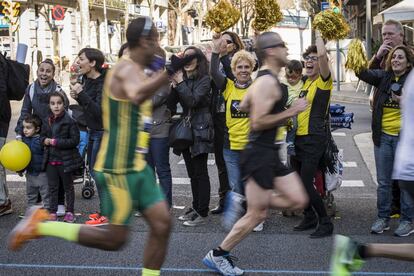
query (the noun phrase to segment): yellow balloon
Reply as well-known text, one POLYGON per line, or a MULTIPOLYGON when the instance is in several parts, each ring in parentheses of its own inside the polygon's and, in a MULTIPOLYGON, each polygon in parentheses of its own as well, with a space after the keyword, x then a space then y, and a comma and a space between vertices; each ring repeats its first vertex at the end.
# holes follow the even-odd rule
POLYGON ((31 152, 28 146, 23 142, 16 140, 7 143, 1 148, 0 153, 0 161, 3 166, 8 169, 12 171, 20 171, 27 167, 30 162, 31 158, 31 152))

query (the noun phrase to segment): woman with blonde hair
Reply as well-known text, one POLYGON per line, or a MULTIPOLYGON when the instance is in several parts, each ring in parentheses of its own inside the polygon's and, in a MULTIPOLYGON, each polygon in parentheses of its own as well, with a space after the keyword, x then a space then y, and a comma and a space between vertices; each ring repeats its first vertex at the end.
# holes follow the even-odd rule
POLYGON ((249 114, 240 110, 240 104, 248 89, 252 82, 251 75, 256 62, 253 56, 248 52, 244 50, 240 50, 232 56, 231 67, 234 79, 224 77, 219 68, 219 52, 227 42, 224 35, 220 36, 216 36, 212 39, 214 44, 210 69, 212 78, 216 86, 222 93, 225 103, 226 116, 225 125, 223 150, 223 154, 228 174, 228 180, 232 191, 228 197, 232 199, 227 202, 236 202, 241 204, 230 204, 223 221, 226 228, 230 229, 244 211, 242 204, 244 201, 244 190, 240 172, 240 155, 248 141, 249 127, 249 114))

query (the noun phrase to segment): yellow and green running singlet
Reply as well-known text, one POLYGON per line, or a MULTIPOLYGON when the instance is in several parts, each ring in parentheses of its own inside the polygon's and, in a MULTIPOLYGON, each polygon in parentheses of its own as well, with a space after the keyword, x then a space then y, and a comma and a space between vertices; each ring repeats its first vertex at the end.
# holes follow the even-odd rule
MULTIPOLYGON (((118 174, 123 174, 142 171, 146 167, 145 156, 148 150, 149 138, 149 133, 151 125, 152 104, 150 99, 138 106, 127 100, 117 99, 111 96, 109 90, 109 84, 106 80, 102 100, 102 110, 104 133, 94 169, 97 171, 118 174)), ((107 80, 111 79, 112 72, 108 72, 107 80)))

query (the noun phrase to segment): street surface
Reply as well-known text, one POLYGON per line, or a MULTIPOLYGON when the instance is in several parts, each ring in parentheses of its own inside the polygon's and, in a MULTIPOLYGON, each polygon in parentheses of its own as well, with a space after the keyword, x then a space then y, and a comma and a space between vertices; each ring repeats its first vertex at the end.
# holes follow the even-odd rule
MULTIPOLYGON (((15 253, 6 250, 6 241, 8 233, 19 220, 18 215, 25 211, 25 183, 17 176, 9 172, 8 176, 10 192, 14 213, 0 218, 0 275, 14 276, 21 275, 140 275, 142 253, 148 228, 142 218, 132 218, 130 242, 121 252, 107 252, 83 247, 53 238, 42 239, 28 244, 23 251, 15 253)), ((301 217, 286 218, 278 211, 271 211, 262 232, 253 233, 232 252, 238 258, 237 265, 246 271, 246 275, 328 275, 332 238, 312 240, 308 236, 310 232, 293 232, 292 228, 300 221, 301 217)), ((369 233, 370 226, 376 216, 376 186, 357 146, 354 139, 354 135, 370 132, 371 115, 367 105, 355 104, 346 104, 346 112, 355 112, 355 121, 352 130, 338 130, 334 132, 334 138, 339 148, 344 149, 344 159, 345 163, 343 187, 334 193, 338 211, 334 221, 335 228, 334 232, 350 236, 362 242, 407 243, 414 243, 414 236, 404 238, 394 237, 393 232, 397 226, 398 220, 392 220, 391 230, 381 235, 373 235, 369 233)), ((194 228, 182 226, 177 218, 191 202, 191 190, 182 158, 171 154, 171 165, 173 176, 173 199, 175 207, 173 211, 175 222, 171 238, 168 256, 164 265, 162 275, 215 275, 201 263, 202 258, 211 249, 217 246, 226 234, 220 224, 220 216, 209 215, 207 224, 194 228)), ((414 275, 414 264, 407 262, 400 262, 382 259, 371 260, 362 271, 354 275, 414 275)), ((96 195, 90 200, 83 199, 80 192, 82 185, 76 185, 75 213, 79 213, 78 222, 85 222, 88 214, 98 209, 98 200, 96 195)), ((218 200, 218 180, 213 154, 209 159, 209 169, 211 184, 211 209, 215 206, 218 200)), ((18 111, 15 104, 11 130, 14 129, 18 111)), ((14 132, 9 131, 9 139, 13 139, 14 132)))

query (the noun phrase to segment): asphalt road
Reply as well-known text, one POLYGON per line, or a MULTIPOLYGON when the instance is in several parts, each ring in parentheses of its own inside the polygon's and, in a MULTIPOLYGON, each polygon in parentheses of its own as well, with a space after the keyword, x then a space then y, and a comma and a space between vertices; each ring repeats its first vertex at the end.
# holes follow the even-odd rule
MULTIPOLYGON (((25 210, 25 183, 14 176, 9 176, 9 188, 13 205, 14 213, 0 218, 0 275, 14 276, 21 275, 139 275, 144 244, 148 229, 142 218, 133 218, 131 228, 130 243, 120 252, 108 252, 87 248, 52 238, 47 238, 29 243, 22 251, 16 253, 7 251, 6 246, 7 234, 19 220, 18 215, 25 210)), ((266 222, 262 232, 253 233, 232 252, 238 258, 237 265, 246 270, 246 275, 328 275, 332 238, 313 240, 308 238, 309 232, 298 233, 292 231, 293 226, 300 221, 300 217, 286 218, 278 211, 271 211, 269 218, 266 222)), ((355 122, 352 130, 337 130, 334 137, 339 147, 344 149, 344 160, 347 164, 344 170, 344 186, 334 193, 338 211, 334 221, 335 227, 334 232, 349 235, 360 241, 367 242, 401 243, 414 242, 414 237, 399 238, 392 235, 392 230, 380 235, 369 234, 369 228, 376 215, 376 187, 353 138, 356 134, 370 132, 370 115, 367 105, 347 104, 346 112, 355 112, 355 122)), ((163 270, 163 275, 216 275, 201 264, 202 257, 212 248, 217 246, 227 233, 220 227, 220 217, 210 215, 206 225, 193 228, 182 226, 176 218, 183 212, 183 208, 191 204, 191 192, 182 158, 171 155, 171 165, 174 179, 173 192, 175 225, 172 233, 168 255, 163 270)), ((381 259, 372 260, 364 266, 363 271, 354 275, 414 275, 414 264, 381 259)), ((96 196, 89 200, 82 199, 80 192, 82 186, 77 184, 75 208, 80 222, 84 222, 90 212, 97 210, 98 201, 96 196)), ((217 203, 218 178, 212 155, 209 168, 212 189, 211 196, 211 208, 217 203)), ((391 230, 395 229, 398 223, 395 219, 391 224, 391 230)), ((17 116, 13 116, 13 128, 17 116)))

